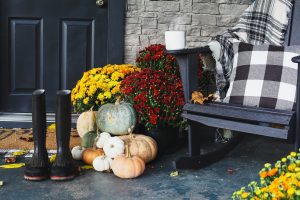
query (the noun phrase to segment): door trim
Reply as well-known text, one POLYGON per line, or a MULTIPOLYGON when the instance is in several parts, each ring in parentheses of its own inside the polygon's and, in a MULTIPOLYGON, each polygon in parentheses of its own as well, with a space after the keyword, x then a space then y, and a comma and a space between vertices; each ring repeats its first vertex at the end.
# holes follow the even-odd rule
MULTIPOLYGON (((106 59, 108 64, 122 64, 124 59, 124 45, 125 13, 125 9, 126 1, 114 0, 107 0, 108 18, 107 53, 107 57, 106 59), (115 24, 115 26, 109 26, 109 24, 115 24)), ((32 113, 16 113, 0 112, 0 127, 11 128, 32 128, 32 113)), ((55 123, 55 115, 52 113, 47 113, 47 124, 55 123)), ((78 116, 77 114, 72 114, 72 127, 75 127, 78 116)))
POLYGON ((122 64, 124 59, 124 48, 125 16, 125 7, 126 1, 122 0, 107 0, 108 4, 108 36, 107 63, 112 64, 122 64), (109 24, 116 24, 116 26, 109 26, 109 24))
MULTIPOLYGON (((0 127, 5 128, 32 128, 32 114, 30 113, 16 113, 0 112, 0 127)), ((53 123, 55 123, 55 114, 53 113, 47 113, 47 126, 53 123)), ((79 116, 79 114, 72 114, 71 119, 72 123, 72 127, 75 127, 76 125, 77 120, 79 116)))

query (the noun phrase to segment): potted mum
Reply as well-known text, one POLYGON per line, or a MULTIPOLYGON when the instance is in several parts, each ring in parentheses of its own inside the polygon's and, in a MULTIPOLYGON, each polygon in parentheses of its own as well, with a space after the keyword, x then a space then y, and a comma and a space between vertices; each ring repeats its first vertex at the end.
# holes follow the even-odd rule
POLYGON ((121 84, 121 91, 126 101, 132 103, 137 112, 138 120, 140 131, 144 132, 154 138, 158 143, 160 151, 166 148, 167 144, 170 144, 170 140, 177 138, 179 128, 183 126, 184 123, 181 117, 182 110, 184 103, 184 98, 182 85, 177 64, 174 57, 165 53, 165 47, 162 45, 152 45, 139 52, 136 60, 137 66, 143 69, 138 73, 132 74, 124 79, 121 84))
POLYGON ((178 64, 177 65, 176 58, 170 54, 166 54, 166 50, 164 45, 158 44, 153 44, 140 51, 137 57, 136 61, 136 65, 141 68, 143 69, 148 68, 154 70, 161 70, 169 74, 175 74, 179 77, 180 77, 178 64))
POLYGON ((120 87, 121 81, 132 73, 141 71, 141 69, 137 67, 130 64, 113 65, 109 64, 101 68, 94 68, 84 73, 82 78, 78 81, 76 85, 73 89, 71 95, 71 99, 74 109, 75 113, 80 113, 88 110, 93 107, 94 110, 98 110, 100 106, 107 103, 111 103, 115 102, 118 96, 120 96, 120 87))
POLYGON ((299 200, 300 198, 300 152, 291 152, 290 155, 279 160, 274 164, 266 163, 259 173, 260 178, 260 182, 253 181, 249 183, 247 187, 243 187, 239 190, 234 192, 232 196, 232 200, 240 200, 245 199, 249 200, 253 199, 266 200, 280 199, 299 200))

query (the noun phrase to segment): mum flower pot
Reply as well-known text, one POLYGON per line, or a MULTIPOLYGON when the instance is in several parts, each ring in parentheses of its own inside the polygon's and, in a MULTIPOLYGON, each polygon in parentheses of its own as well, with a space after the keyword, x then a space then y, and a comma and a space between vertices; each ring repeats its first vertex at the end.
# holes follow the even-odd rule
POLYGON ((179 129, 178 127, 164 126, 160 125, 157 127, 150 130, 148 130, 142 125, 138 125, 138 127, 136 131, 134 132, 139 132, 151 137, 157 142, 158 148, 158 153, 159 155, 168 151, 170 151, 176 146, 178 146, 178 143, 182 141, 181 140, 179 137, 179 129))
POLYGON ((25 180, 36 181, 43 180, 49 177, 49 160, 46 148, 46 119, 45 96, 45 90, 40 89, 33 92, 32 97, 32 122, 33 128, 34 148, 34 152, 32 157, 30 161, 26 165, 24 176, 25 180))

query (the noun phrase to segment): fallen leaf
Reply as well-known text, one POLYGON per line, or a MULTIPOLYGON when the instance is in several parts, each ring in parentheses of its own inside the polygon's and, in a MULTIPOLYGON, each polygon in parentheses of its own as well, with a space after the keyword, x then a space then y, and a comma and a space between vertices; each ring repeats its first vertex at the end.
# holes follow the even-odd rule
POLYGON ((23 140, 27 142, 33 142, 33 137, 32 136, 26 137, 21 136, 21 137, 18 139, 23 140))
POLYGON ((175 177, 178 176, 179 172, 177 171, 173 171, 175 172, 171 172, 170 175, 171 177, 175 177))
POLYGON ((234 169, 230 168, 228 168, 227 171, 228 174, 233 174, 234 173, 234 169))
POLYGON ((56 158, 56 154, 54 154, 50 156, 50 163, 53 163, 54 162, 56 158))
POLYGON ((15 163, 16 161, 16 156, 12 156, 8 157, 5 157, 5 163, 15 163))
POLYGON ((204 97, 202 93, 197 91, 194 91, 192 94, 192 100, 191 98, 192 102, 200 104, 203 104, 204 102, 204 97))
POLYGON ((25 150, 21 150, 19 151, 13 152, 12 155, 16 156, 20 156, 24 155, 28 153, 29 152, 25 150))
POLYGON ((77 134, 71 134, 71 137, 81 137, 77 134))
POLYGON ((84 170, 93 169, 93 166, 91 165, 85 165, 80 167, 82 168, 80 169, 86 169, 84 170))
POLYGON ((25 163, 14 163, 16 164, 12 164, 0 165, 0 168, 8 169, 12 169, 24 167, 25 165, 25 163))
POLYGON ((49 125, 47 128, 48 131, 55 131, 56 130, 56 126, 54 122, 53 124, 49 125))
POLYGON ((217 99, 217 96, 214 94, 209 94, 206 98, 201 92, 197 91, 195 91, 192 93, 192 97, 191 100, 193 103, 202 104, 213 101, 217 99))
POLYGON ((0 181, 0 186, 1 188, 4 184, 4 182, 2 181, 0 181))

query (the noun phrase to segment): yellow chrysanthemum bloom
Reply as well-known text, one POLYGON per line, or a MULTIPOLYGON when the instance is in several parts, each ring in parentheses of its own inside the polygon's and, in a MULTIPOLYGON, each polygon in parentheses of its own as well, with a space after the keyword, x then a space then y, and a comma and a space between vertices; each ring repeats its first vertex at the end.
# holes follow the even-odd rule
POLYGON ((82 112, 89 109, 93 106, 96 108, 105 103, 114 102, 120 93, 120 85, 123 79, 127 76, 135 72, 139 72, 142 70, 137 67, 130 64, 113 65, 109 64, 101 68, 94 68, 86 72, 84 72, 82 77, 77 83, 75 87, 73 88, 71 96, 72 106, 73 104, 75 112, 82 112))

